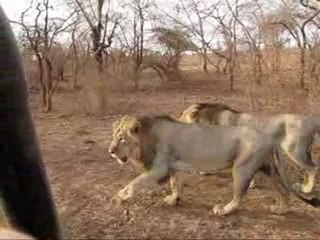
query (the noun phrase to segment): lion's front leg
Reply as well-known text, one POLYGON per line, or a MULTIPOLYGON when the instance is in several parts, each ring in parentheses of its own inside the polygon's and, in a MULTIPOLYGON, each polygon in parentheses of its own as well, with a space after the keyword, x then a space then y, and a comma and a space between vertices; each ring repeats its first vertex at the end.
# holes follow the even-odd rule
POLYGON ((133 191, 131 183, 129 184, 122 189, 117 193, 117 197, 120 199, 118 200, 122 200, 123 201, 133 197, 133 195, 134 191, 133 191))
POLYGON ((233 199, 228 204, 224 205, 219 204, 213 207, 213 212, 217 215, 224 216, 222 215, 227 215, 233 212, 238 209, 241 203, 243 198, 247 191, 250 183, 257 169, 249 164, 255 160, 250 159, 251 152, 245 152, 242 156, 238 157, 235 161, 237 161, 233 167, 233 199), (244 162, 246 164, 240 164, 244 162))
POLYGON ((179 202, 181 198, 182 190, 182 183, 179 179, 177 175, 178 174, 174 174, 170 176, 170 184, 172 193, 169 195, 165 197, 164 202, 169 205, 177 205, 179 202))
POLYGON ((136 192, 137 192, 138 188, 142 188, 143 184, 148 182, 149 177, 150 178, 149 174, 145 174, 145 173, 140 175, 131 182, 117 193, 115 200, 117 200, 120 202, 127 200, 133 197, 136 192))
POLYGON ((138 176, 125 187, 121 190, 118 193, 116 197, 118 201, 122 202, 133 197, 139 192, 143 189, 155 186, 163 179, 169 174, 169 169, 167 163, 159 158, 158 159, 156 158, 150 171, 144 173, 138 176))

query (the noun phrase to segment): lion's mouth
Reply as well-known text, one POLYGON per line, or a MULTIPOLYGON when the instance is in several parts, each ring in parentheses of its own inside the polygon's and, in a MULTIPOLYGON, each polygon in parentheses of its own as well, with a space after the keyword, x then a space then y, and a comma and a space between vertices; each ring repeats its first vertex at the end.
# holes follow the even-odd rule
POLYGON ((123 163, 127 162, 127 157, 125 156, 121 158, 118 157, 117 159, 120 164, 125 164, 123 163))
POLYGON ((125 156, 121 158, 115 154, 111 154, 111 157, 117 160, 120 165, 121 163, 121 165, 125 163, 126 161, 127 163, 127 157, 125 156))

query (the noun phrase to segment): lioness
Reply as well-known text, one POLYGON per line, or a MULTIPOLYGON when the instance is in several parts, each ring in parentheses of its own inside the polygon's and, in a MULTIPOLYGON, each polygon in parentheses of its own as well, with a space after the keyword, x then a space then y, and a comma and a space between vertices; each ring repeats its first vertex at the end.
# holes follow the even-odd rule
POLYGON ((310 200, 295 192, 283 182, 274 163, 270 158, 275 149, 273 137, 245 127, 203 127, 196 124, 188 124, 177 121, 167 116, 147 117, 125 116, 113 123, 113 137, 108 150, 112 157, 118 160, 120 164, 130 161, 135 165, 144 168, 143 173, 118 192, 116 199, 122 201, 130 198, 144 187, 149 186, 153 183, 159 183, 170 177, 172 193, 164 199, 167 204, 176 205, 181 196, 182 184, 177 180, 176 171, 203 170, 208 168, 218 170, 233 167, 233 200, 224 206, 217 205, 212 209, 216 215, 227 215, 238 208, 252 178, 257 171, 261 170, 272 176, 274 184, 280 192, 279 205, 273 211, 282 212, 287 201, 287 191, 294 193, 297 197, 314 206, 320 206, 320 200, 315 198, 310 200))
POLYGON ((302 116, 291 114, 281 114, 265 117, 254 116, 250 114, 235 110, 229 106, 219 103, 200 103, 196 104, 193 104, 184 111, 179 118, 180 121, 191 123, 197 123, 208 126, 218 125, 223 126, 246 126, 258 130, 267 129, 271 135, 282 130, 283 126, 285 131, 278 139, 282 149, 291 160, 307 172, 307 176, 303 184, 295 183, 294 187, 305 193, 311 193, 314 187, 316 175, 319 168, 319 161, 318 163, 312 160, 311 155, 311 148, 316 134, 319 134, 320 126, 320 120, 318 117, 302 116))

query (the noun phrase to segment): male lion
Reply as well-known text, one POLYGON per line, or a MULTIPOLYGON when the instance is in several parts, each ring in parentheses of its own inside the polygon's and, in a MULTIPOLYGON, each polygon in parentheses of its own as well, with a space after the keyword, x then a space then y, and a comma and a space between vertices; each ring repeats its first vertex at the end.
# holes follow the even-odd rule
POLYGON ((143 187, 149 186, 153 183, 161 183, 169 177, 172 193, 164 199, 167 204, 176 205, 181 196, 182 184, 177 180, 176 171, 204 170, 209 168, 217 170, 233 167, 233 200, 225 206, 218 205, 213 208, 214 213, 218 215, 227 215, 238 208, 252 178, 259 169, 272 176, 274 185, 280 191, 279 206, 272 211, 282 212, 287 199, 288 191, 294 193, 294 195, 313 206, 320 206, 320 200, 316 198, 310 200, 295 192, 281 179, 276 166, 277 161, 272 161, 271 156, 275 151, 274 136, 266 135, 245 127, 203 127, 196 124, 190 124, 179 122, 167 116, 143 117, 125 116, 113 123, 113 137, 108 150, 112 157, 117 159, 122 164, 130 160, 134 165, 144 168, 143 173, 118 192, 116 199, 122 201, 130 198, 143 187))
POLYGON ((305 170, 308 174, 303 184, 295 183, 294 187, 305 193, 311 193, 314 187, 316 175, 320 164, 312 160, 311 155, 311 148, 316 134, 319 133, 320 127, 320 119, 316 117, 305 116, 301 116, 293 114, 281 114, 265 117, 260 117, 235 110, 225 104, 217 103, 200 103, 196 104, 193 104, 182 113, 179 119, 180 121, 190 123, 196 123, 208 126, 218 125, 223 126, 246 126, 258 130, 264 129, 265 132, 269 132, 272 136, 284 128, 284 133, 278 138, 279 144, 290 160, 305 170))

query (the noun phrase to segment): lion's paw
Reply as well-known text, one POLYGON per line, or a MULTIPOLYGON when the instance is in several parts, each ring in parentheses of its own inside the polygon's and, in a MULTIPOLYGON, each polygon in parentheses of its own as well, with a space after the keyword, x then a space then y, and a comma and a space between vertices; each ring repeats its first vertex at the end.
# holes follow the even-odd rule
POLYGON ((217 204, 219 205, 215 205, 213 208, 213 212, 215 215, 222 216, 228 214, 225 210, 225 206, 221 204, 217 204))
POLYGON ((174 195, 169 195, 165 197, 164 202, 164 203, 168 205, 173 206, 178 204, 180 199, 178 196, 174 195))
POLYGON ((303 186, 302 184, 298 183, 294 183, 292 186, 293 189, 298 192, 302 192, 303 186))
POLYGON ((297 183, 293 184, 292 186, 295 191, 306 193, 311 193, 313 189, 308 185, 297 183))
POLYGON ((131 195, 130 192, 128 188, 124 188, 118 192, 111 200, 112 203, 120 204, 124 202, 130 198, 132 197, 132 193, 131 195))
POLYGON ((116 195, 116 197, 115 195, 112 199, 111 197, 111 200, 110 200, 112 204, 121 205, 124 201, 124 200, 120 198, 116 195))
POLYGON ((287 211, 284 208, 277 205, 274 205, 270 206, 270 211, 274 214, 278 215, 282 215, 286 214, 287 211))
POLYGON ((253 180, 250 182, 249 189, 255 189, 256 188, 256 184, 254 180, 253 180))
POLYGON ((120 199, 121 198, 125 199, 129 197, 129 189, 126 187, 122 189, 117 193, 117 195, 120 199))

